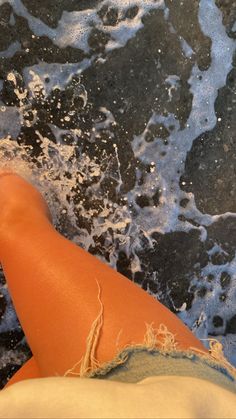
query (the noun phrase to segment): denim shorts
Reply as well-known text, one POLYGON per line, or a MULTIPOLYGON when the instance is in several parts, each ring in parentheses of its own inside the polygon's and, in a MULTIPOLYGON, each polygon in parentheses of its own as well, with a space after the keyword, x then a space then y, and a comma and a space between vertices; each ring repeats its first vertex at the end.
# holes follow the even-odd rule
POLYGON ((86 352, 82 359, 66 372, 64 376, 73 375, 90 378, 104 379, 128 383, 136 383, 148 377, 155 376, 184 376, 193 377, 209 381, 222 387, 236 394, 236 369, 225 359, 221 343, 214 339, 209 339, 209 352, 200 350, 196 348, 191 348, 186 351, 180 350, 173 334, 169 331, 165 325, 161 324, 158 330, 154 329, 152 324, 146 324, 147 330, 142 343, 136 343, 128 345, 118 350, 116 356, 111 360, 105 363, 101 364, 95 359, 96 348, 102 326, 102 316, 99 315, 90 331, 87 341, 87 345, 86 352), (79 366, 79 372, 75 371, 79 366))
POLYGON ((114 360, 89 374, 90 378, 105 379, 115 381, 135 383, 151 376, 188 376, 206 380, 218 385, 232 392, 236 393, 236 379, 235 375, 231 373, 229 369, 212 359, 190 352, 177 351, 165 352, 155 349, 150 350, 146 348, 139 347, 135 348, 131 347, 123 350, 114 360))

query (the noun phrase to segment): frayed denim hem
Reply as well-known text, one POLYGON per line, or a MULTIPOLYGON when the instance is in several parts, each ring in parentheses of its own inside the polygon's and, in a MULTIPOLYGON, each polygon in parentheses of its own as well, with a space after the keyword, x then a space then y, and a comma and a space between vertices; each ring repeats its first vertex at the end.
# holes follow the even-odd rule
POLYGON ((64 376, 77 376, 83 378, 96 378, 127 382, 137 382, 147 377, 162 375, 177 375, 197 377, 211 381, 224 387, 236 393, 236 370, 227 360, 224 356, 222 344, 215 339, 209 339, 209 344, 210 348, 208 353, 193 347, 186 351, 180 350, 173 334, 169 331, 165 325, 161 324, 158 329, 154 329, 153 324, 146 324, 146 332, 142 343, 136 344, 130 344, 117 351, 116 356, 111 360, 102 364, 96 359, 95 354, 99 338, 103 323, 103 307, 100 296, 100 286, 98 297, 100 304, 100 311, 93 323, 86 343, 86 351, 83 357, 70 369, 65 372, 64 376))

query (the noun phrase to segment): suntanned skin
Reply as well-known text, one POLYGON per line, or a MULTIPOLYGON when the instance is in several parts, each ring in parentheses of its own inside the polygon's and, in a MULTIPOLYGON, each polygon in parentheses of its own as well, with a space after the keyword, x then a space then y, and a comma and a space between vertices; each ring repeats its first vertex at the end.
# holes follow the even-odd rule
MULTIPOLYGON (((99 284, 103 309, 103 324, 96 352, 96 359, 101 363, 112 360, 119 349, 128 344, 143 342, 147 324, 152 324, 157 330, 162 323, 174 334, 179 348, 185 350, 191 347, 207 352, 201 343, 174 314, 132 282, 59 234, 52 224, 49 209, 41 194, 28 182, 14 173, 4 171, 0 173, 0 259, 17 313, 34 356, 10 381, 8 388, 1 393, 0 401, 7 411, 6 403, 14 409, 13 398, 18 409, 20 405, 27 410, 32 402, 31 416, 23 417, 35 417, 38 406, 45 410, 45 415, 54 413, 56 418, 63 410, 60 397, 55 399, 55 394, 68 390, 67 395, 70 404, 70 394, 81 393, 86 401, 83 405, 83 416, 70 416, 74 417, 96 417, 90 415, 96 412, 100 402, 103 415, 97 417, 122 417, 114 404, 120 403, 124 393, 129 404, 128 394, 133 395, 135 404, 124 407, 128 413, 123 417, 132 417, 134 406, 140 396, 141 386, 97 381, 93 379, 54 379, 28 380, 32 378, 63 376, 65 372, 80 360, 86 349, 86 340, 93 322, 100 310, 97 284, 99 284), (114 399, 113 392, 123 394, 114 399), (33 393, 32 399, 26 397, 33 393), (110 416, 106 416, 108 407, 110 416)), ((72 408, 82 409, 81 398, 78 405, 73 406, 77 399, 73 397, 72 408)), ((66 414, 67 404, 64 408, 64 417, 70 417, 66 414)))
MULTIPOLYGON (((0 175, 0 259, 15 307, 35 359, 40 376, 63 376, 65 372, 81 359, 86 349, 86 340, 92 325, 100 310, 97 282, 101 288, 101 300, 104 307, 104 321, 96 355, 100 363, 111 360, 117 352, 117 338, 119 334, 118 347, 123 348, 126 344, 143 342, 147 324, 153 323, 153 327, 158 329, 160 324, 165 324, 169 331, 174 334, 180 349, 186 349, 192 346, 205 351, 202 344, 174 314, 132 282, 59 234, 51 223, 48 206, 42 196, 32 185, 16 174, 4 174, 0 175)), ((33 367, 31 362, 31 377, 33 367)), ((27 378, 27 368, 25 372, 27 378)))

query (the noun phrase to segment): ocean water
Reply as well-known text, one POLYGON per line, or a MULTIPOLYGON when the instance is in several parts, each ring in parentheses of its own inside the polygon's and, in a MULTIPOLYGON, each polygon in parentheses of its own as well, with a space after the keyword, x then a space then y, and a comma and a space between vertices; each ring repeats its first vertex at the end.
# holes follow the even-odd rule
MULTIPOLYGON (((211 0, 202 0, 191 3, 186 0, 177 2, 156 0, 86 1, 64 0, 57 4, 51 1, 0 0, 0 165, 11 166, 40 189, 47 200, 57 229, 67 237, 129 278, 176 313, 207 346, 209 337, 215 337, 223 343, 226 357, 236 365, 236 255, 236 181, 235 105, 236 101, 235 66, 235 26, 236 10, 230 3, 211 0)), ((20 327, 2 273, 0 293, 0 366, 3 382, 31 355, 20 327)))

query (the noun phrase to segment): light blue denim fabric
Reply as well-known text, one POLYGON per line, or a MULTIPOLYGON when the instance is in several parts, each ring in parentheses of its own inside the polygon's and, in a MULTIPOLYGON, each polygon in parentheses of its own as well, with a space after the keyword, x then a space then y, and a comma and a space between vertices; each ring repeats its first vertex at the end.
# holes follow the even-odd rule
POLYGON ((151 376, 175 375, 176 376, 189 376, 207 380, 224 388, 232 392, 236 393, 236 381, 234 377, 227 368, 212 360, 203 357, 192 352, 172 351, 174 352, 164 352, 157 349, 135 348, 131 347, 123 350, 109 363, 90 373, 90 378, 105 379, 115 381, 134 383, 151 376), (121 359, 122 363, 118 364, 121 359))

